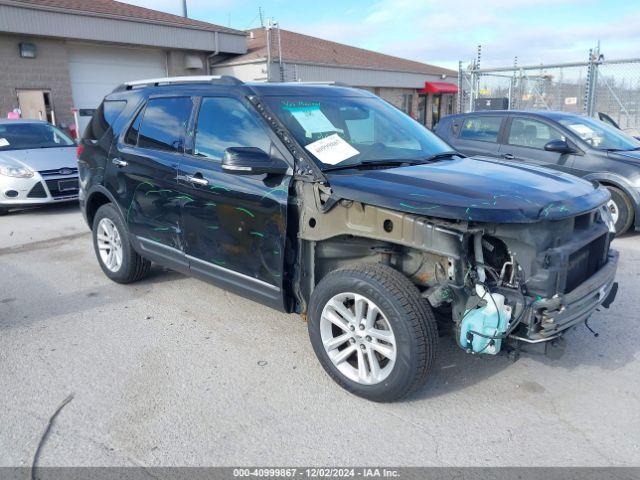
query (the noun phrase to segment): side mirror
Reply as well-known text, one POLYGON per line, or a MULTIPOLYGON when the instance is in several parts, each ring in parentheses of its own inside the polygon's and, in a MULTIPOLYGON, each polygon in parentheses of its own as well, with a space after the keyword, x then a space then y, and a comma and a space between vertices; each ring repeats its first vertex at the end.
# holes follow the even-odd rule
POLYGON ((563 140, 553 140, 544 145, 544 150, 547 151, 554 152, 564 154, 575 153, 575 149, 569 146, 567 142, 563 140))
POLYGON ((254 175, 267 174, 282 175, 286 173, 289 167, 284 161, 271 157, 260 148, 250 147, 231 147, 226 149, 221 166, 223 171, 242 175, 254 175))

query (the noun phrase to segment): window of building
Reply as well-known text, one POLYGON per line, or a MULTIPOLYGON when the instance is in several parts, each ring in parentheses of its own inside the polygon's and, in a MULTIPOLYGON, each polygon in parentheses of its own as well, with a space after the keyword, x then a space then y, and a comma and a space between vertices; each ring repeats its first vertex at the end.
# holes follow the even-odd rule
POLYGON ((221 160, 225 150, 230 147, 257 147, 270 154, 271 140, 265 129, 258 119, 240 101, 232 98, 212 97, 210 98, 203 98, 199 113, 193 154, 215 160, 221 160))
POLYGON ((413 94, 403 94, 403 104, 402 109, 407 115, 412 116, 413 112, 413 94))
POLYGON ((553 140, 565 140, 565 136, 557 130, 549 125, 540 121, 522 118, 515 118, 512 122, 508 139, 508 143, 512 145, 543 149, 546 144, 553 140))
POLYGON ((464 119, 463 124, 460 130, 460 139, 475 140, 490 142, 497 142, 499 132, 502 120, 502 117, 498 116, 477 116, 464 119))
POLYGON ((140 126, 137 147, 174 152, 179 152, 182 148, 182 142, 184 138, 192 107, 192 99, 187 97, 173 97, 169 98, 157 98, 149 100, 140 126))

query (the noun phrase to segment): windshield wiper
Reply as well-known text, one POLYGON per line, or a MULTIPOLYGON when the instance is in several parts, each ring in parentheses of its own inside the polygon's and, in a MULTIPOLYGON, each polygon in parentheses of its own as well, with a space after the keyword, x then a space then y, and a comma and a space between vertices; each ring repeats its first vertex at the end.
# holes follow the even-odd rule
POLYGON ((351 169, 360 169, 380 166, 384 167, 395 166, 401 166, 418 165, 427 163, 446 158, 450 158, 456 156, 463 156, 459 153, 454 151, 448 151, 435 154, 425 158, 402 159, 384 160, 370 160, 361 162, 356 164, 342 165, 326 168, 322 171, 328 172, 333 171, 351 169))
POLYGON ((442 159, 449 158, 456 156, 464 157, 461 154, 455 151, 447 151, 445 152, 441 152, 430 156, 424 159, 423 158, 423 162, 430 162, 442 159))
POLYGON ((358 169, 376 167, 380 166, 383 167, 395 166, 412 165, 423 162, 420 160, 405 160, 395 160, 373 161, 375 160, 359 162, 361 163, 343 165, 339 165, 323 169, 324 172, 333 171, 351 169, 358 169))

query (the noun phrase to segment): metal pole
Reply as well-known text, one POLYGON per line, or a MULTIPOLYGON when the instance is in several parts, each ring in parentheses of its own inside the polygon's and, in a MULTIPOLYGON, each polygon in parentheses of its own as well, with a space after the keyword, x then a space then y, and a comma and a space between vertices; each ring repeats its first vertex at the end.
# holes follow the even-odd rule
POLYGON ((282 59, 282 53, 281 32, 279 22, 276 23, 278 38, 278 56, 280 75, 280 81, 283 82, 285 81, 285 77, 282 59))
POLYGON ((462 102, 463 88, 462 77, 463 73, 462 66, 462 61, 459 61, 458 70, 458 88, 457 109, 457 113, 462 113, 462 102))
POLYGON ((592 84, 590 99, 589 112, 589 116, 593 116, 595 114, 597 94, 598 78, 598 74, 599 58, 600 54, 599 50, 600 46, 598 41, 598 46, 594 55, 593 61, 592 84))
POLYGON ((270 28, 270 20, 268 20, 267 25, 265 28, 266 32, 267 55, 267 82, 270 82, 271 58, 271 51, 270 28))
POLYGON ((187 2, 187 0, 183 0, 182 3, 182 16, 186 18, 188 17, 187 2))
POLYGON ((589 49, 589 53, 587 71, 587 76, 585 84, 585 92, 583 100, 583 112, 589 115, 590 103, 591 88, 592 72, 593 65, 592 61, 593 57, 593 49, 589 49))

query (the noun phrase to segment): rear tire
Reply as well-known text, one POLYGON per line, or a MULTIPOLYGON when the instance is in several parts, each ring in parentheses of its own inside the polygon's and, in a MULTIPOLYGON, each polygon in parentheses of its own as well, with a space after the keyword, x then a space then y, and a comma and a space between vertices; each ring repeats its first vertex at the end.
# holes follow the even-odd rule
POLYGON ((632 202, 629 198, 623 191, 616 187, 610 186, 606 186, 612 196, 608 206, 615 220, 615 227, 617 236, 624 234, 630 227, 634 219, 634 214, 632 202))
POLYGON ((125 284, 136 282, 146 277, 150 271, 151 262, 143 258, 133 249, 129 240, 128 232, 119 213, 113 205, 109 203, 99 207, 94 217, 92 230, 94 249, 99 263, 106 276, 115 282, 125 284))
POLYGON ((376 264, 362 264, 333 271, 323 278, 313 292, 309 306, 309 322, 308 327, 311 343, 321 364, 334 381, 351 393, 370 400, 380 402, 391 402, 402 398, 421 387, 425 383, 436 357, 438 337, 436 320, 427 301, 423 299, 415 286, 401 273, 387 266, 376 264))

